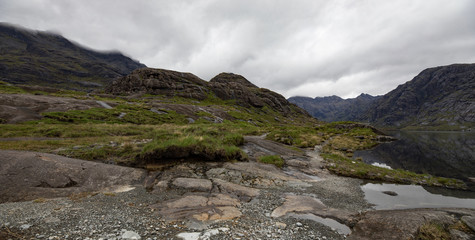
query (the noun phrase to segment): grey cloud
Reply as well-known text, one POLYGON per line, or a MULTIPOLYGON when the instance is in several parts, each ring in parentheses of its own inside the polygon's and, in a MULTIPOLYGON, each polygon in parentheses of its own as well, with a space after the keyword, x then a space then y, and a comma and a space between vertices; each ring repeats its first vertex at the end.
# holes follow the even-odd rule
POLYGON ((19 24, 29 28, 58 31, 67 37, 84 45, 103 50, 114 49, 119 50, 151 67, 167 68, 194 73, 207 80, 220 72, 233 72, 243 75, 255 84, 281 93, 288 97, 295 95, 319 96, 336 94, 345 97, 353 97, 362 93, 383 94, 410 79, 425 68, 459 62, 475 62, 475 2, 470 0, 450 1, 437 0, 357 1, 264 0, 260 1, 204 0, 151 1, 147 0, 127 1, 107 0, 103 1, 41 0, 34 1, 18 0, 14 1, 0 0, 0 20, 19 24))

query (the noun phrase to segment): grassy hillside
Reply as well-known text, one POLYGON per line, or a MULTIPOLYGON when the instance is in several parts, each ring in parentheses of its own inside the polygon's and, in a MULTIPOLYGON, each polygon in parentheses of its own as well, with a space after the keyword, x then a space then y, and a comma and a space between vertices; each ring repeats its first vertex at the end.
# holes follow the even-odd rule
MULTIPOLYGON (((289 145, 289 147, 303 149, 321 145, 328 169, 337 174, 354 177, 394 182, 456 187, 464 187, 459 181, 412 173, 401 170, 391 170, 374 167, 352 159, 352 151, 369 148, 377 144, 377 131, 368 126, 349 122, 323 123, 298 111, 293 114, 284 114, 271 108, 242 107, 231 100, 224 101, 212 94, 203 100, 199 101, 193 99, 160 95, 143 95, 139 97, 86 95, 80 92, 68 91, 60 93, 39 92, 35 90, 34 94, 74 97, 80 99, 94 99, 104 101, 115 107, 111 109, 98 108, 44 113, 43 119, 15 124, 0 124, 0 149, 28 150, 58 154, 76 158, 145 168, 151 170, 183 161, 247 161, 248 157, 240 148, 244 143, 244 135, 266 135, 267 139, 289 145)), ((1 84, 0 93, 31 94, 31 90, 1 84)), ((260 161, 285 167, 285 163, 277 155, 261 158, 260 161)))

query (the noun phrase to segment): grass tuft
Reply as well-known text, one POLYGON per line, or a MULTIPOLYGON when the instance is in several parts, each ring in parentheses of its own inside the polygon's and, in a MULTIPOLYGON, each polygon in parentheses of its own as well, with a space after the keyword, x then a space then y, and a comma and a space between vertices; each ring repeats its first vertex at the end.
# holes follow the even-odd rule
POLYGON ((449 240, 450 238, 450 234, 445 229, 443 225, 436 223, 426 223, 419 228, 417 235, 415 239, 418 240, 449 240))
POLYGON ((282 168, 284 164, 284 161, 280 156, 276 155, 267 155, 259 158, 258 161, 264 163, 268 164, 272 164, 278 167, 278 168, 282 168))

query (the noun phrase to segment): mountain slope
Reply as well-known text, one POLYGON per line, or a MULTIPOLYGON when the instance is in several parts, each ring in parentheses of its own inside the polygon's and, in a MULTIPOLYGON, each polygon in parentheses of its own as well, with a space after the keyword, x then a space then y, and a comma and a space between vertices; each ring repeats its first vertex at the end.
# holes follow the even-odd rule
POLYGON ((294 103, 308 111, 311 115, 325 121, 358 121, 369 122, 377 127, 444 129, 460 129, 474 127, 475 119, 475 64, 453 64, 453 65, 430 68, 423 71, 413 79, 399 86, 392 91, 382 96, 374 97, 363 94, 354 99, 342 99, 336 96, 311 99, 313 98, 295 97, 289 98, 290 102, 294 103))
POLYGON ((62 36, 46 32, 40 32, 25 29, 5 23, 0 23, 0 80, 15 84, 33 84, 74 89, 89 89, 96 88, 109 82, 114 78, 126 75, 135 69, 146 66, 125 56, 118 52, 103 53, 87 49, 69 41, 62 36))
POLYGON ((380 98, 380 96, 375 97, 367 94, 362 94, 356 98, 350 99, 343 99, 337 96, 311 98, 307 97, 292 97, 287 100, 306 110, 313 116, 321 120, 329 122, 338 121, 353 121, 359 119, 361 114, 367 111, 372 102, 380 98))
POLYGON ((455 64, 453 65, 431 68, 424 70, 412 80, 401 85, 372 104, 368 111, 360 118, 371 122, 378 126, 386 126, 405 127, 416 126, 439 127, 462 126, 472 126, 475 122, 475 64, 455 64))

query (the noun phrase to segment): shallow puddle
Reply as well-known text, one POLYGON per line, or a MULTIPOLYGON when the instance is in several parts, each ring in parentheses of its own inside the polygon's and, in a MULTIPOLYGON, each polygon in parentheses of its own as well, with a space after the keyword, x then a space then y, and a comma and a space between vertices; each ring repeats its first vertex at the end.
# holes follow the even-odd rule
POLYGON ((461 198, 430 193, 421 186, 415 185, 382 184, 368 183, 361 187, 365 194, 365 199, 370 203, 375 205, 375 209, 379 210, 421 208, 471 208, 475 209, 475 199, 471 198, 461 198), (395 197, 382 192, 393 192, 397 194, 395 197))

